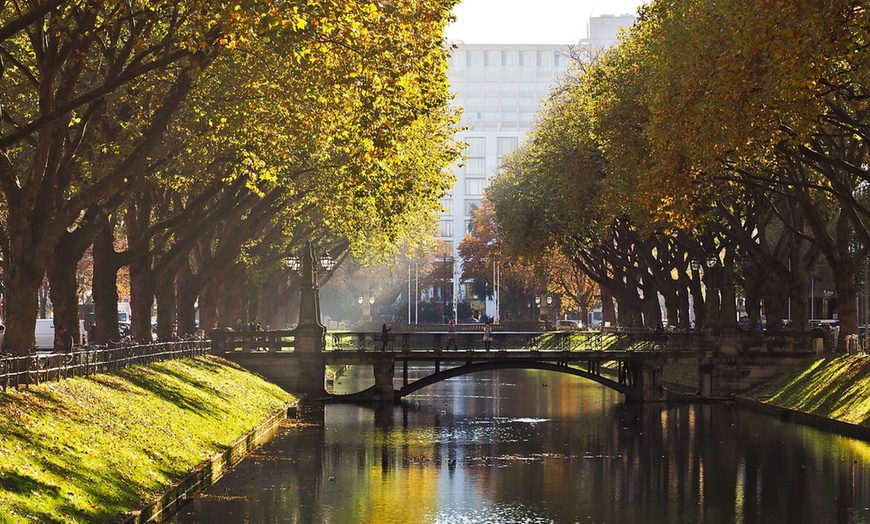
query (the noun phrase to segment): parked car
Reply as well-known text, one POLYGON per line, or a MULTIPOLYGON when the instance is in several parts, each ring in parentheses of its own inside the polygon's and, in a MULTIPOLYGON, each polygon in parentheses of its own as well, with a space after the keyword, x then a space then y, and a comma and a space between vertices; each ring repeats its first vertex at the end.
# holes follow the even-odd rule
POLYGON ((578 322, 573 320, 557 320, 555 326, 557 330, 570 331, 579 330, 580 326, 578 322))

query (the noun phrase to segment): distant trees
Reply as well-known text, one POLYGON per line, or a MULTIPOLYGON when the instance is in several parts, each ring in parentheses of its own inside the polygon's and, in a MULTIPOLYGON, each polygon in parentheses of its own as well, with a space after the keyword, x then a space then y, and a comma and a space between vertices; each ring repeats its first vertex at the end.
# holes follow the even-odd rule
POLYGON ((329 2, 301 5, 276 2, 65 2, 7 3, 0 10, 0 244, 6 292, 7 347, 21 353, 32 347, 38 289, 48 274, 57 320, 76 326, 76 264, 93 245, 94 289, 99 343, 117 334, 115 275, 120 267, 129 266, 135 336, 150 337, 151 305, 157 296, 160 334, 169 336, 177 318, 182 331, 193 330, 195 303, 200 307, 201 327, 235 323, 243 288, 254 281, 275 290, 273 274, 288 275, 281 261, 309 238, 320 240, 322 248, 368 256, 383 253, 433 215, 450 180, 443 170, 458 154, 451 138, 456 118, 447 105, 446 58, 442 30, 453 1, 329 2), (119 234, 126 239, 124 251, 115 249, 119 234))

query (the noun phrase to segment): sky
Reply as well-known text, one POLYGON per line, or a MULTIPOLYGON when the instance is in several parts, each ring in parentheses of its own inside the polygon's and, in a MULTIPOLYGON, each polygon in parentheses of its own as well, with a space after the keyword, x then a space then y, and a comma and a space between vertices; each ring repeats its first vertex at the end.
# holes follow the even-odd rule
POLYGON ((453 12, 457 20, 446 28, 445 34, 448 39, 461 40, 469 44, 576 44, 579 39, 587 37, 587 25, 589 17, 605 14, 634 14, 639 6, 647 2, 641 0, 463 0, 455 7, 453 12))

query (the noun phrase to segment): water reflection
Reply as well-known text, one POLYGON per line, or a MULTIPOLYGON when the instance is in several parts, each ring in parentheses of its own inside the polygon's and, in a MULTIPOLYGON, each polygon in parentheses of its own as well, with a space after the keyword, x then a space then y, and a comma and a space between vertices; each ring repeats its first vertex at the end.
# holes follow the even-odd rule
MULTIPOLYGON (((623 405, 618 395, 583 379, 536 371, 505 371, 454 379, 426 389, 400 406, 329 405, 309 409, 301 426, 287 428, 201 498, 186 506, 172 522, 316 523, 607 522, 770 523, 819 522, 870 523, 866 443, 823 433, 724 405, 623 405)), ((343 377, 343 384, 352 387, 353 377, 343 377)))

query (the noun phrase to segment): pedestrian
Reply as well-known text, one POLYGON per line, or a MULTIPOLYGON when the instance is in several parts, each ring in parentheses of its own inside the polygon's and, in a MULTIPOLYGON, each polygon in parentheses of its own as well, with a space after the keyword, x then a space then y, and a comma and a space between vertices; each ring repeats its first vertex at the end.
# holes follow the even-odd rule
POLYGON ((492 340, 492 326, 489 320, 487 320, 484 326, 483 337, 484 344, 485 348, 485 351, 489 351, 492 340))
POLYGON ((67 331, 63 325, 56 325, 56 332, 54 342, 54 351, 59 352, 68 353, 72 351, 73 341, 72 335, 67 331))
POLYGON ((381 338, 382 346, 381 351, 386 351, 389 340, 391 328, 385 323, 383 323, 381 333, 381 338))
POLYGON ((453 320, 448 321, 448 332, 447 345, 445 351, 449 350, 452 342, 454 350, 458 350, 456 339, 456 333, 455 324, 453 320))

